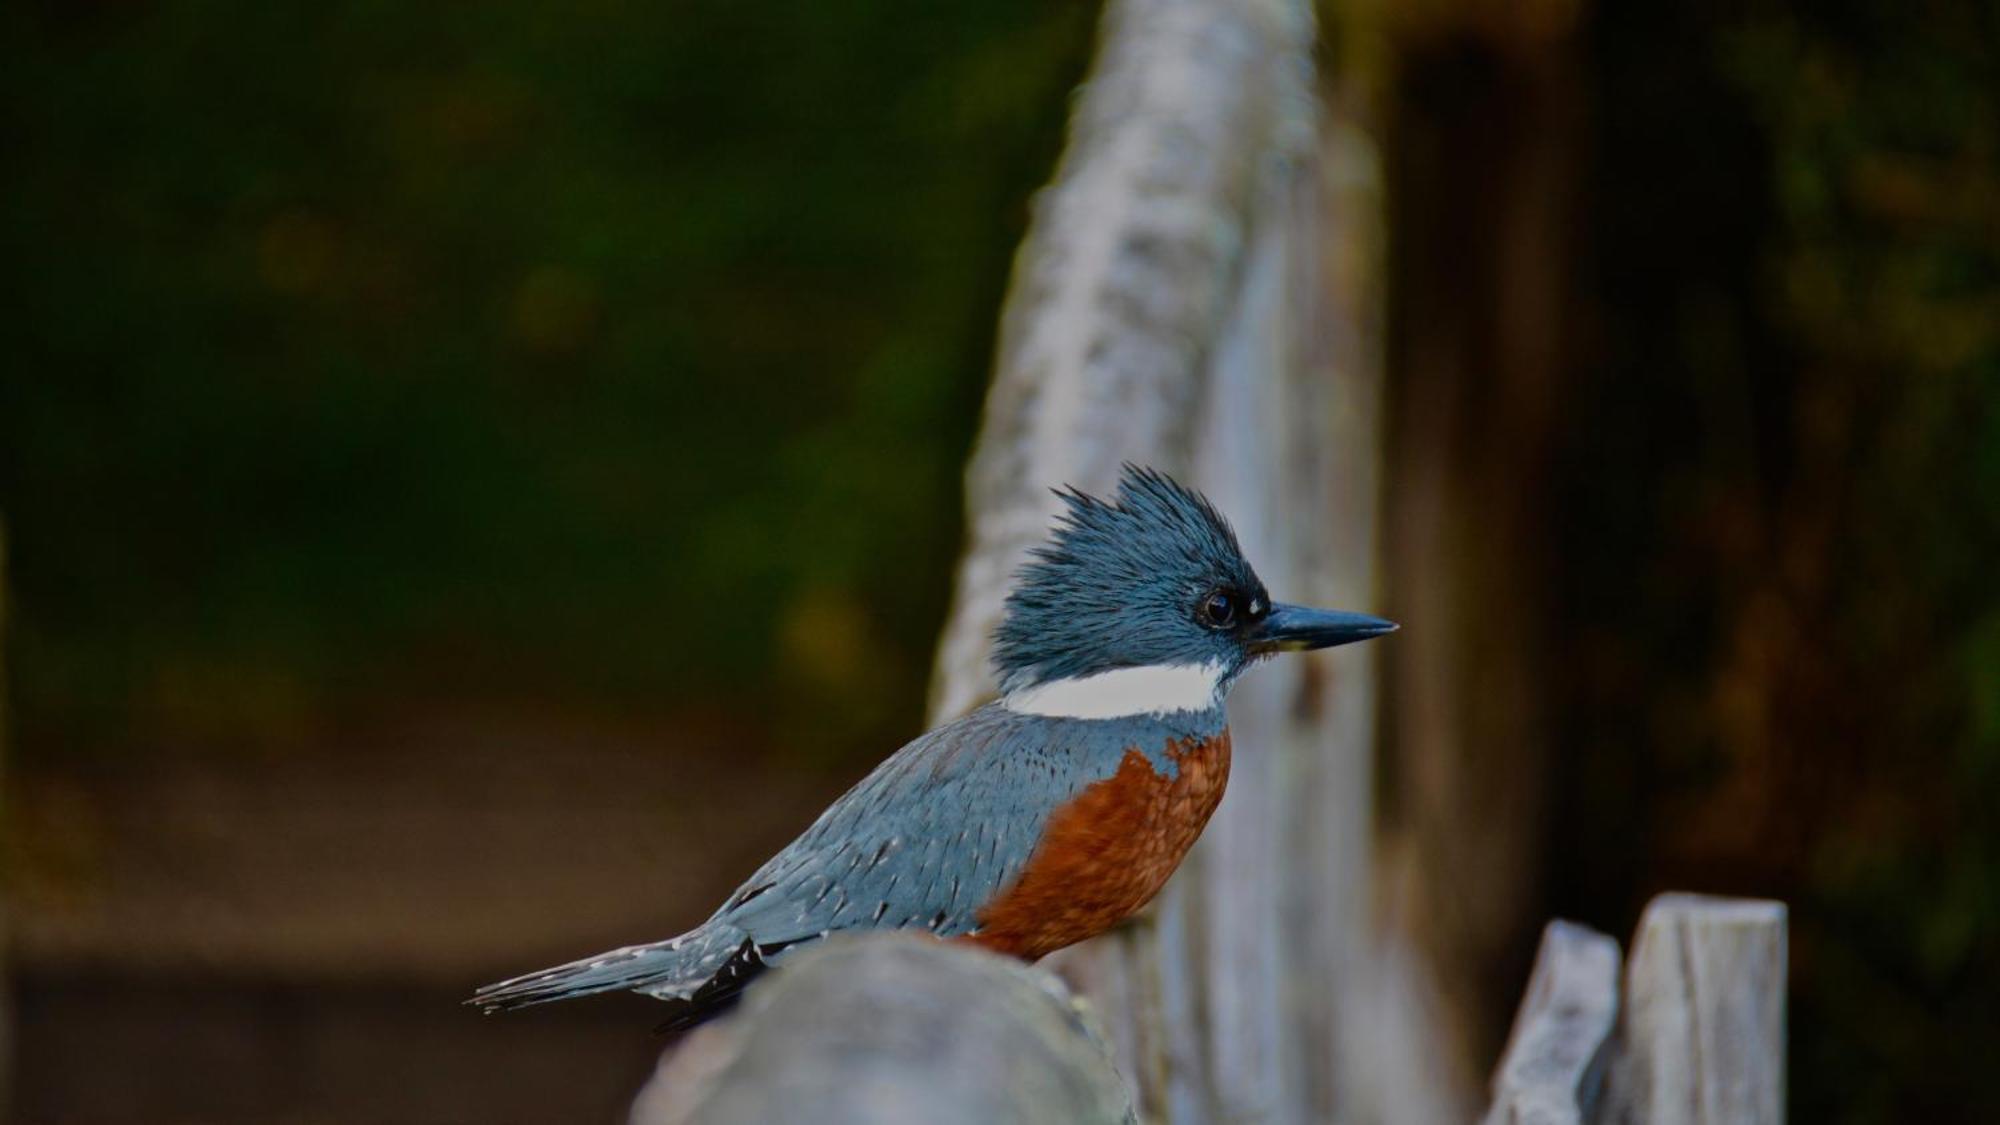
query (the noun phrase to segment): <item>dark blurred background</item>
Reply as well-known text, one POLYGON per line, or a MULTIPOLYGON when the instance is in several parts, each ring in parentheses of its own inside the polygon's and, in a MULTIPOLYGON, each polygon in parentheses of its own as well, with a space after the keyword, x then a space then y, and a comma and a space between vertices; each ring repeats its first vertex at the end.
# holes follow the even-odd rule
MULTIPOLYGON (((5 860, 15 1114, 28 1122, 610 1120, 652 1061, 647 1003, 632 997, 489 1021, 455 1007, 474 983, 685 926, 922 720, 923 688, 960 535, 960 469, 976 423, 1007 266, 1089 57, 1094 11, 1061 3, 262 5, 165 1, 13 4, 0 11, 5 367, 0 373, 0 510, 7 542, 5 860)), ((1389 175, 1389 554, 1403 492, 1427 465, 1465 480, 1465 589, 1507 591, 1533 627, 1473 648, 1540 731, 1515 829, 1538 875, 1508 890, 1465 954, 1472 1040, 1498 1044, 1540 919, 1562 913, 1623 935, 1648 895, 1667 887, 1774 896, 1793 904, 1792 1112, 1802 1122, 2000 1120, 2000 6, 1970 3, 1479 5, 1436 0, 1404 11, 1325 9, 1326 67, 1373 121, 1389 175)), ((1397 826, 1398 731, 1385 744, 1385 822, 1397 826)))

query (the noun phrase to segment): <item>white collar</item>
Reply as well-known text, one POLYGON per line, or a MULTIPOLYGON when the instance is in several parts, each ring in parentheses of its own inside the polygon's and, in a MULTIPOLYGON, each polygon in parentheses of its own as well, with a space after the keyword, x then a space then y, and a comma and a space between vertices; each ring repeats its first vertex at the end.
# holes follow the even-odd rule
POLYGON ((1107 719, 1152 714, 1205 711, 1218 705, 1226 666, 1219 661, 1194 664, 1156 665, 1124 668, 1040 683, 1008 693, 1001 704, 1014 712, 1047 717, 1086 719, 1107 719))

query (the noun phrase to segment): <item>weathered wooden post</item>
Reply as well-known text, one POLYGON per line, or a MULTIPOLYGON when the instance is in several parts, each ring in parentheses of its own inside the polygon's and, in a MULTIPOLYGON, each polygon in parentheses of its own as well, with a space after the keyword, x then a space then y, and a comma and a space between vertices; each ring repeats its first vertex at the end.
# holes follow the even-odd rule
MULTIPOLYGON (((933 719, 952 718, 992 694, 985 648, 1012 573, 1054 515, 1053 484, 1106 490, 1126 459, 1165 468, 1206 489, 1230 514, 1269 587, 1295 599, 1367 609, 1373 602, 1379 375, 1373 260, 1377 245, 1374 154, 1355 130, 1326 127, 1316 102, 1311 9, 1298 0, 1112 0, 1105 13, 1098 56, 1072 119, 1067 150, 1017 259, 985 419, 968 476, 969 542, 934 678, 933 719)), ((1231 699, 1238 752, 1227 800, 1148 922, 1051 959, 1099 1008, 1149 1121, 1335 1121, 1359 1105, 1394 1103, 1414 1122, 1446 1118, 1420 1083, 1388 1096, 1363 1091, 1398 1070, 1360 1062, 1371 1049, 1422 1057, 1413 1020, 1371 1021, 1362 986, 1379 978, 1368 926, 1373 656, 1355 651, 1259 670, 1231 699)))
POLYGON ((1667 893, 1653 899, 1642 917, 1630 959, 1625 1010, 1611 1061, 1604 1110, 1599 1119, 1609 1125, 1780 1125, 1785 1119, 1785 1004, 1787 969, 1787 915, 1783 903, 1667 893))
MULTIPOLYGON (((1378 165, 1364 133, 1322 112, 1312 62, 1314 23, 1305 0, 1109 0, 1092 71, 1076 103, 1064 156, 1015 263, 985 417, 967 476, 968 542, 933 681, 932 720, 953 718, 993 695, 986 648, 1013 573, 1056 514, 1053 485, 1107 491, 1125 460, 1164 468, 1204 489, 1226 510, 1269 587, 1294 600, 1363 609, 1373 606, 1380 383, 1378 165)), ((1144 922, 1050 959, 1098 1011, 1145 1120, 1181 1124, 1212 1121, 1462 1120, 1427 1075, 1428 1025, 1398 987, 1415 955, 1380 949, 1370 924, 1373 654, 1356 649, 1263 667, 1237 689, 1229 706, 1238 748, 1228 796, 1201 843, 1144 922)))
POLYGON ((1608 1045, 1618 1016, 1620 955, 1616 941, 1587 927, 1557 919, 1546 926, 1533 971, 1503 1057, 1493 1076, 1492 1102, 1484 1125, 1582 1125, 1597 1101, 1608 1045))
POLYGON ((1588 928, 1560 921, 1549 924, 1504 1056, 1495 1071, 1486 1125, 1773 1125, 1784 1121, 1786 911, 1783 903, 1675 894, 1656 896, 1644 913, 1622 981, 1616 942, 1588 928))

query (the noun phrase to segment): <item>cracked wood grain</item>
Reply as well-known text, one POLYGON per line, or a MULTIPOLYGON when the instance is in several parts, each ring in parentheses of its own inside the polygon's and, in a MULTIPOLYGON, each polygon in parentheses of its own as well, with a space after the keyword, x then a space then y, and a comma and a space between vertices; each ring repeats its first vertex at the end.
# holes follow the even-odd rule
POLYGON ((1652 900, 1641 920, 1628 968, 1626 1007, 1609 1067, 1603 1104, 1594 1120, 1610 1125, 1780 1125, 1784 1120, 1785 1003, 1787 964, 1787 913, 1783 903, 1668 893, 1652 900))
POLYGON ((1614 939, 1586 927, 1557 919, 1546 926, 1532 974, 1502 1059, 1492 1078, 1492 1101, 1484 1125, 1580 1125, 1597 1099, 1619 1008, 1620 952, 1614 939))

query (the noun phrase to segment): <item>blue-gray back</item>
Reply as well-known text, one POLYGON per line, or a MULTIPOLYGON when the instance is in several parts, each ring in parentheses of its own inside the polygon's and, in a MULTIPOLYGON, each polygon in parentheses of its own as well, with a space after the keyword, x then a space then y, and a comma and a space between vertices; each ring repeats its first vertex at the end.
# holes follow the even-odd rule
POLYGON ((976 929, 978 911, 1022 870, 1053 812, 1092 783, 1113 775, 1127 749, 1138 749, 1163 776, 1174 777, 1178 768, 1166 752, 1169 741, 1213 737, 1225 724, 1222 710, 1101 720, 1057 718, 1020 714, 994 703, 921 736, 894 754, 826 811, 806 832, 757 871, 711 920, 739 928, 776 957, 783 946, 849 928, 924 928, 949 937, 976 929))

